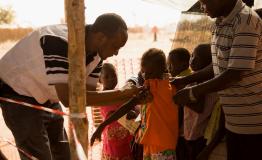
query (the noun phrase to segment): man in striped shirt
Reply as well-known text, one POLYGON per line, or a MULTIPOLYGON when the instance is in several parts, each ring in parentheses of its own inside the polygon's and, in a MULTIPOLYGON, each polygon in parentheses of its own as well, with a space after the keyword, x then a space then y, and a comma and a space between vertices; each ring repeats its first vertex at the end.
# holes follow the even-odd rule
POLYGON ((213 65, 206 68, 190 76, 175 80, 173 83, 176 84, 182 83, 187 84, 202 79, 206 79, 207 81, 198 85, 180 90, 174 98, 175 102, 179 104, 186 104, 196 100, 200 97, 210 92, 219 91, 221 105, 225 114, 225 126, 227 130, 226 138, 227 142, 228 160, 262 160, 261 146, 262 142, 262 34, 262 23, 260 18, 252 9, 248 7, 240 0, 199 0, 206 13, 212 18, 217 18, 212 33, 211 48, 213 65))
MULTIPOLYGON (((57 103, 60 101, 66 106, 68 106, 68 57, 67 53, 68 47, 67 35, 68 33, 66 25, 54 25, 47 26, 37 29, 21 40, 0 59, 0 96, 46 107, 61 110, 61 106, 57 103)), ((32 109, 21 105, 2 101, 1 106, 4 119, 6 124, 12 132, 18 147, 40 160, 56 160, 60 159, 65 160, 70 159, 69 147, 63 125, 63 117, 53 115, 49 113, 32 109)), ((120 48, 124 46, 128 38, 126 23, 118 14, 108 13, 98 17, 94 23, 85 27, 86 39, 85 43, 86 55, 87 85, 95 87, 100 73, 102 60, 114 55, 117 55, 120 48)), ((121 90, 103 92, 87 91, 87 105, 104 105, 122 102, 130 98, 140 90, 131 87, 121 90)), ((26 155, 20 154, 21 159, 27 159, 26 155)))

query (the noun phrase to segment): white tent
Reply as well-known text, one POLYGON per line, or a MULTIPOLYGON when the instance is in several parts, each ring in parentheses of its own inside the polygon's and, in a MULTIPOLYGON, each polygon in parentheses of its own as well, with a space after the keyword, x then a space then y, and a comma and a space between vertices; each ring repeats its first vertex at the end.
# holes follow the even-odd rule
MULTIPOLYGON (((186 11, 190 9, 194 4, 198 2, 198 0, 142 0, 144 1, 157 4, 162 5, 163 5, 174 8, 175 9, 182 11, 186 11)), ((261 8, 262 8, 262 0, 254 0, 254 9, 261 8)), ((244 0, 242 0, 244 1, 246 0, 244 0)), ((247 0, 248 1, 250 0, 247 0)))
POLYGON ((153 3, 166 6, 171 7, 178 10, 182 11, 186 11, 187 10, 197 2, 199 0, 142 0, 146 2, 153 3))

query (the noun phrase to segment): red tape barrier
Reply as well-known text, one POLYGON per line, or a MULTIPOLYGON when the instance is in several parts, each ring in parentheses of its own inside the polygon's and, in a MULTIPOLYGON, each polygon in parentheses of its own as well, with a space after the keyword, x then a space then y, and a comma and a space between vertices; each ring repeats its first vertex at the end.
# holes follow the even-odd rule
MULTIPOLYGON (((72 118, 85 118, 87 117, 86 113, 78 113, 70 114, 63 112, 59 110, 56 110, 44 107, 39 105, 35 105, 21 101, 11 99, 2 97, 0 97, 0 100, 8 102, 13 103, 19 104, 25 106, 39 110, 45 111, 51 113, 63 116, 68 116, 72 118)), ((77 137, 75 129, 72 123, 71 122, 72 131, 75 143, 76 143, 76 149, 79 160, 87 160, 87 158, 84 151, 82 146, 77 137)), ((24 151, 16 146, 15 144, 5 138, 2 138, 0 137, 4 141, 15 147, 21 152, 31 159, 32 160, 36 160, 38 159, 34 157, 24 151)))

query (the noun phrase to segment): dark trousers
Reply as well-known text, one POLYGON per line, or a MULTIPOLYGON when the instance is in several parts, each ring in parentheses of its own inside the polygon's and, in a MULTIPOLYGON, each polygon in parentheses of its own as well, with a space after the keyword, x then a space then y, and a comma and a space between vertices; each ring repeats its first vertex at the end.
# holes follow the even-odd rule
MULTIPOLYGON (((16 145, 23 150, 28 153, 40 160, 70 160, 70 154, 69 145, 66 133, 63 124, 64 120, 62 116, 55 115, 47 112, 34 109, 24 106, 18 104, 1 101, 2 112, 5 122, 7 126, 11 131, 15 139, 16 145)), ((28 103, 40 105, 32 98, 18 95, 13 93, 9 92, 1 92, 0 96, 14 99, 23 101, 28 103)), ((47 103, 42 105, 50 108, 57 109, 61 110, 61 107, 58 103, 51 105, 47 103)), ((19 152, 20 156, 22 160, 29 160, 24 154, 19 152)))
POLYGON ((227 160, 262 160, 262 134, 256 134, 252 135, 244 134, 238 134, 231 132, 227 130, 226 134, 227 152, 227 160))

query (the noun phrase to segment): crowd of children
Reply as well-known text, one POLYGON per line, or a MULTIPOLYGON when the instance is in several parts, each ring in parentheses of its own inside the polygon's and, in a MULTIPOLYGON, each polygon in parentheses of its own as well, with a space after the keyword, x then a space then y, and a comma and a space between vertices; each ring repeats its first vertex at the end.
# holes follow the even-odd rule
MULTIPOLYGON (((97 138, 101 138, 101 134, 103 134, 103 153, 102 159, 107 160, 124 160, 128 159, 141 160, 208 160, 210 155, 214 149, 222 140, 226 136, 225 121, 225 116, 219 104, 218 94, 215 92, 206 94, 194 102, 183 106, 174 104, 173 99, 173 95, 175 95, 177 90, 195 85, 204 81, 198 81, 185 86, 178 83, 174 86, 168 81, 175 78, 187 76, 206 68, 211 68, 212 58, 210 44, 200 44, 190 53, 186 48, 176 48, 170 51, 166 60, 164 51, 154 48, 147 50, 143 55, 141 59, 141 69, 137 76, 128 80, 137 86, 145 86, 146 89, 121 106, 113 106, 101 107, 101 112, 105 120, 96 130, 91 139, 91 146, 97 138), (115 121, 127 113, 127 117, 135 118, 138 115, 132 111, 136 105, 140 105, 140 125, 136 133, 132 136, 119 124, 115 121), (113 130, 117 134, 111 134, 110 130, 113 130)), ((101 75, 101 82, 104 86, 104 90, 115 88, 117 81, 117 77, 113 66, 109 64, 104 64, 103 71, 101 75)), ((256 12, 261 16, 261 9, 256 12)))
MULTIPOLYGON (((96 139, 100 139, 102 133, 103 139, 103 144, 102 159, 106 160, 110 159, 115 160, 136 159, 140 160, 195 160, 200 153, 207 148, 207 140, 205 137, 205 131, 214 107, 217 103, 219 97, 214 93, 205 95, 201 100, 186 106, 179 106, 174 103, 172 97, 176 94, 176 90, 180 89, 188 86, 175 86, 170 84, 170 79, 175 77, 186 76, 204 68, 212 63, 211 57, 210 44, 200 44, 194 50, 191 55, 186 48, 177 48, 170 51, 167 58, 162 50, 155 48, 151 48, 144 53, 141 59, 141 68, 138 77, 128 80, 137 85, 143 85, 146 89, 132 99, 121 106, 107 106, 101 107, 101 113, 105 120, 96 130, 91 139, 91 146, 96 139), (131 142, 132 136, 116 121, 124 115, 129 114, 131 109, 140 104, 140 126, 134 137, 136 143, 143 146, 143 156, 137 157, 131 150, 131 142)), ((109 89, 114 89, 117 84, 117 76, 113 65, 106 63, 103 67, 100 80, 104 90, 109 89)), ((209 143, 213 137, 208 139, 209 143)), ((205 155, 200 158, 209 157, 205 155)), ((207 155, 211 152, 205 152, 207 155)))

